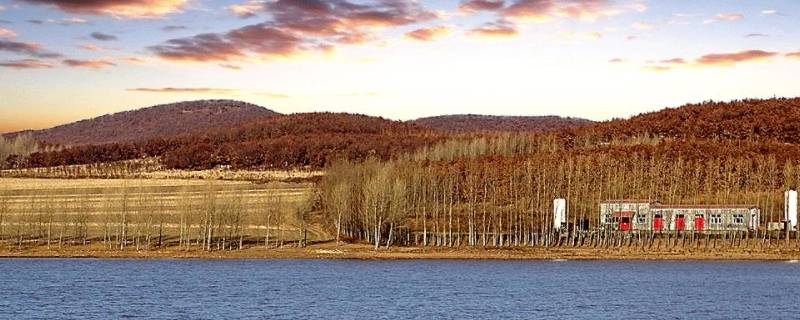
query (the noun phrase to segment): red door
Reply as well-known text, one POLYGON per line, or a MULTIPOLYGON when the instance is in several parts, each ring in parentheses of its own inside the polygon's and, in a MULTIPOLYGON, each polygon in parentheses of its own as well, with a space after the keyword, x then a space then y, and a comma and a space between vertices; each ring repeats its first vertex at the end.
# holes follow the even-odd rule
POLYGON ((695 216, 695 230, 698 231, 702 231, 704 228, 704 216, 700 215, 696 215, 698 216, 695 216))
POLYGON ((653 224, 653 228, 655 231, 659 231, 662 230, 663 226, 663 218, 661 215, 657 215, 654 217, 653 224))
POLYGON ((619 227, 620 231, 626 231, 630 230, 631 225, 630 220, 630 218, 624 217, 620 219, 619 227))
POLYGON ((675 224, 676 228, 677 231, 681 231, 685 230, 685 220, 684 215, 677 215, 676 218, 675 224))

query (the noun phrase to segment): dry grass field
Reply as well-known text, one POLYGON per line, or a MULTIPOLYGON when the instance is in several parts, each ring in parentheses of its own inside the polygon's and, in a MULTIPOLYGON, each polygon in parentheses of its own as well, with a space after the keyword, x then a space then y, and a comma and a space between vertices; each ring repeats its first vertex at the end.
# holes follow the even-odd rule
POLYGON ((45 247, 50 248, 77 245, 96 245, 101 243, 110 249, 130 249, 145 250, 167 247, 213 250, 230 250, 248 247, 278 247, 304 239, 311 242, 325 239, 324 233, 308 219, 314 190, 312 184, 275 182, 263 184, 239 181, 198 180, 194 179, 44 179, 0 178, 0 237, 6 245, 19 248, 45 247))

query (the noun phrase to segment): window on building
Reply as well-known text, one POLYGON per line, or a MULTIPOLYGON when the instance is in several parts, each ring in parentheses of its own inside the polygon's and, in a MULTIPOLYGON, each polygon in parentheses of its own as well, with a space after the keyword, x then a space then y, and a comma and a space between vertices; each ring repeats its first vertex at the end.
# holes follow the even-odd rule
POLYGON ((744 214, 734 214, 733 217, 733 223, 736 224, 744 224, 745 220, 744 214))
POLYGON ((712 214, 710 217, 710 224, 722 224, 722 215, 720 214, 712 214))

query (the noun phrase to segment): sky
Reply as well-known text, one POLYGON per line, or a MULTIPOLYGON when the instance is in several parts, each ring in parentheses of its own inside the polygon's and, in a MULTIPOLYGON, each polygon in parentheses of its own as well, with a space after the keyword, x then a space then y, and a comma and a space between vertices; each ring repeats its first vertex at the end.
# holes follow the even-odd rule
POLYGON ((800 72, 800 1, 794 0, 663 0, 223 0, 0 0, 0 132, 45 128, 82 119, 164 103, 200 99, 235 99, 255 103, 282 113, 322 111, 359 113, 401 120, 445 114, 555 115, 607 120, 701 101, 800 96, 797 76, 800 72))

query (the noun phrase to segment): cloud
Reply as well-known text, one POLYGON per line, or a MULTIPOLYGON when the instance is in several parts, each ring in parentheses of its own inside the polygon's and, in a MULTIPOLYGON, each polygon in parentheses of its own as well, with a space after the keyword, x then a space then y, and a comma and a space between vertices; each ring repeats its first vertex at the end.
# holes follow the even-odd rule
POLYGON ((5 7, 1 5, 0 6, 0 11, 4 11, 5 9, 5 7))
POLYGON ((796 59, 800 59, 800 51, 796 52, 787 53, 785 56, 787 56, 785 57, 796 59))
POLYGON ((760 50, 748 50, 731 53, 716 53, 704 55, 696 59, 689 61, 683 58, 675 58, 657 61, 643 67, 645 69, 651 71, 656 71, 660 72, 672 70, 678 67, 721 67, 732 66, 737 64, 757 61, 766 60, 779 55, 779 53, 760 50))
POLYGON ((8 20, 0 19, 0 24, 12 24, 12 22, 8 20))
POLYGON ((264 11, 270 16, 267 21, 235 29, 222 33, 206 33, 193 36, 168 40, 163 43, 148 48, 151 52, 164 59, 176 61, 219 62, 254 58, 267 59, 277 57, 287 57, 312 52, 329 52, 338 45, 357 44, 371 41, 378 30, 385 28, 403 26, 434 19, 436 15, 412 0, 373 0, 369 2, 351 2, 347 0, 278 0, 264 3, 264 11))
POLYGON ((66 26, 75 25, 89 24, 89 21, 85 19, 74 17, 69 17, 71 18, 66 18, 55 20, 57 19, 49 19, 45 22, 66 26))
POLYGON ((266 11, 266 6, 264 2, 257 0, 250 0, 241 4, 236 4, 228 6, 227 10, 240 17, 241 18, 249 18, 257 16, 260 13, 266 11))
POLYGON ((636 22, 631 25, 633 27, 631 28, 642 30, 648 30, 654 28, 654 25, 650 23, 646 22, 636 22))
POLYGON ((110 61, 106 60, 88 60, 70 59, 66 59, 61 62, 65 65, 71 67, 82 68, 99 69, 116 66, 116 64, 110 61))
POLYGON ((695 62, 696 64, 704 66, 730 66, 738 63, 762 60, 768 59, 778 55, 778 53, 759 50, 750 50, 733 53, 722 53, 705 55, 699 58, 695 62))
POLYGON ((26 20, 26 22, 33 24, 39 25, 44 24, 44 22, 43 20, 35 19, 29 19, 31 20, 26 20))
POLYGON ((162 27, 161 30, 166 32, 170 32, 188 29, 188 27, 181 25, 169 25, 162 27))
POLYGON ((434 27, 417 29, 413 31, 406 33, 405 36, 410 39, 421 41, 432 41, 446 35, 450 32, 449 28, 445 26, 436 26, 434 27))
POLYGON ((472 29, 469 33, 474 36, 481 37, 497 38, 508 37, 512 37, 518 35, 519 32, 514 24, 506 21, 499 21, 495 22, 487 23, 479 27, 472 29))
POLYGON ((608 63, 614 64, 618 64, 625 63, 626 61, 625 59, 619 58, 613 58, 608 61, 608 63))
POLYGON ((219 64, 220 67, 232 70, 241 70, 242 68, 241 66, 230 64, 219 64))
POLYGON ((0 51, 3 51, 40 58, 56 58, 62 55, 55 53, 45 50, 40 44, 35 43, 19 42, 7 40, 0 40, 0 51))
POLYGON ((139 88, 134 88, 126 89, 126 91, 134 92, 157 93, 191 93, 196 94, 200 93, 223 94, 231 94, 236 93, 239 91, 234 89, 220 88, 199 88, 177 87, 165 87, 153 88, 141 87, 139 88))
POLYGON ((10 60, 0 61, 0 67, 20 69, 31 69, 52 68, 53 66, 51 63, 44 61, 36 59, 21 59, 19 60, 10 60))
POLYGON ((93 38, 100 41, 114 41, 119 39, 116 36, 99 32, 94 32, 89 35, 93 38))
POLYGON ((103 50, 103 48, 94 44, 82 44, 84 45, 80 45, 80 48, 90 51, 98 51, 103 50))
POLYGON ((751 33, 744 36, 747 38, 753 38, 764 37, 768 37, 768 35, 767 34, 759 33, 751 33))
POLYGON ((636 1, 628 5, 617 5, 609 0, 515 0, 508 6, 499 11, 504 18, 519 20, 545 21, 560 17, 564 17, 582 20, 592 21, 598 18, 618 15, 630 11, 644 12, 648 8, 642 1, 636 1))
POLYGON ((184 7, 188 0, 79 0, 19 0, 31 4, 50 6, 69 13, 79 14, 102 15, 111 16, 119 18, 154 18, 178 11, 184 7))
POLYGON ((762 10, 761 13, 763 15, 781 15, 778 11, 773 9, 768 9, 770 10, 762 10))
POLYGON ((4 28, 0 28, 0 38, 14 38, 17 36, 16 32, 15 32, 12 30, 4 28))
POLYGON ((147 61, 141 58, 132 56, 130 57, 125 57, 121 59, 123 61, 132 64, 137 64, 142 65, 147 63, 147 61))
POLYGON ((458 7, 459 11, 464 12, 489 11, 496 11, 502 9, 505 5, 504 0, 465 0, 460 3, 458 7))
POLYGON ((740 13, 719 13, 721 14, 717 14, 714 18, 705 20, 703 23, 708 24, 716 22, 731 22, 738 21, 744 19, 744 15, 740 13))

